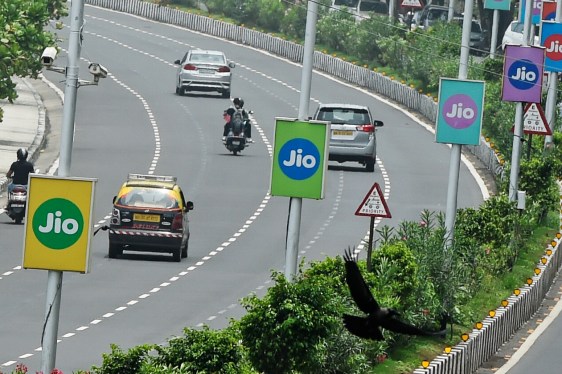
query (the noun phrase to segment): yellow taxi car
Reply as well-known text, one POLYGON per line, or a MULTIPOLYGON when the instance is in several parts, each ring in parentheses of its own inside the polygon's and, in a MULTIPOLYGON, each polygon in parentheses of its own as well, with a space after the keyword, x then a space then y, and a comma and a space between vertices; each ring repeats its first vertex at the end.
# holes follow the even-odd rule
POLYGON ((193 202, 185 200, 183 193, 177 183, 177 178, 172 176, 160 176, 136 174, 129 174, 127 180, 114 198, 109 230, 109 258, 115 258, 123 254, 123 250, 134 251, 171 253, 174 261, 178 262, 187 257, 190 232, 189 229, 188 212, 194 208, 193 202))

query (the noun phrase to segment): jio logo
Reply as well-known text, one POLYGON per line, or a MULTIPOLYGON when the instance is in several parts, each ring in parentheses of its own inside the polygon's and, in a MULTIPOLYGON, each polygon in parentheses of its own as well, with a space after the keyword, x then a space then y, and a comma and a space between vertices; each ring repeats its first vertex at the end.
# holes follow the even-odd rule
POLYGON ((539 70, 537 66, 530 60, 522 59, 514 62, 509 68, 507 74, 510 83, 517 89, 522 90, 526 90, 530 89, 538 82, 539 76, 539 70))
POLYGON ((296 180, 303 180, 311 177, 318 169, 320 161, 320 156, 319 151, 315 145, 309 140, 301 138, 295 138, 285 143, 281 148, 279 153, 278 162, 279 166, 284 174, 290 178, 296 180))
POLYGON ((68 200, 60 198, 55 198, 46 201, 38 207, 33 217, 32 225, 33 231, 37 239, 45 246, 52 249, 58 250, 67 248, 73 245, 80 237, 82 233, 84 224, 82 214, 78 207, 72 202, 68 200))
POLYGON ((553 60, 557 61, 562 59, 562 35, 558 34, 552 34, 545 39, 544 45, 546 48, 546 53, 547 57, 553 60))
POLYGON ((477 105, 470 96, 463 94, 455 94, 448 98, 443 105, 442 113, 445 121, 448 125, 456 129, 464 129, 472 125, 477 117, 478 109, 477 105))

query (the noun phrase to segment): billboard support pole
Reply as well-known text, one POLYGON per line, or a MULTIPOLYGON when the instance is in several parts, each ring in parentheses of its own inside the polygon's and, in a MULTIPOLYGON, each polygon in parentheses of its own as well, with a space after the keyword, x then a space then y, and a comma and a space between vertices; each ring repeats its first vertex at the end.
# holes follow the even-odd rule
MULTIPOLYGON (((78 64, 80 58, 81 44, 81 31, 83 23, 84 0, 74 0, 71 5, 70 20, 71 18, 66 74, 63 110, 63 122, 61 134, 60 159, 59 169, 56 175, 64 177, 69 176, 74 129, 77 90, 79 85, 78 76, 79 69, 78 64)), ((56 270, 48 270, 46 301, 45 326, 41 341, 42 348, 41 369, 42 373, 51 373, 55 366, 59 317, 61 297, 63 272, 56 270)))
MULTIPOLYGON (((318 4, 314 1, 308 1, 307 17, 306 24, 303 63, 301 79, 301 86, 298 116, 298 120, 306 120, 308 116, 314 50, 316 29, 317 13, 318 4)), ((302 198, 298 197, 290 197, 286 247, 285 276, 287 280, 292 282, 296 274, 299 242, 302 204, 302 198)))

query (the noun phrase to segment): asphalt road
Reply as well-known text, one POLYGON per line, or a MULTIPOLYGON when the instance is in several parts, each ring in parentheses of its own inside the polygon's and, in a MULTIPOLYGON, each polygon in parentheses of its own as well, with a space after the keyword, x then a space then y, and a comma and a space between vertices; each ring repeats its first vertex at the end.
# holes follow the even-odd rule
MULTIPOLYGON (((248 48, 189 31, 87 6, 80 72, 81 79, 91 79, 86 69, 89 61, 102 63, 111 73, 96 87, 79 88, 71 168, 71 176, 97 178, 94 212, 96 227, 107 223, 112 199, 129 172, 176 175, 188 199, 194 202, 188 258, 177 264, 165 255, 128 254, 121 259, 107 258, 107 237, 104 231, 93 237, 90 274, 64 273, 56 367, 67 373, 101 364, 102 356, 112 342, 126 349, 142 343, 164 343, 174 335, 181 335, 183 328, 206 324, 215 329, 227 326, 229 318, 239 318, 244 312, 238 301, 252 292, 262 295, 270 284, 271 269, 283 271, 288 198, 268 196, 274 117, 297 117, 301 71, 300 66, 248 48), (221 143, 222 111, 231 104, 217 94, 178 96, 174 93, 175 61, 192 47, 223 50, 235 64, 232 97, 241 96, 254 114, 253 145, 239 157, 231 156, 221 143)), ((371 94, 316 73, 312 82, 310 115, 320 102, 350 102, 369 105, 375 117, 386 123, 378 132, 379 161, 374 174, 365 172, 358 163, 331 164, 326 179, 326 198, 322 201, 303 201, 299 255, 309 261, 342 254, 345 248, 359 244, 368 232, 369 219, 353 215, 356 209, 375 181, 381 185, 393 217, 378 224, 394 226, 404 220, 419 220, 421 210, 445 211, 451 149, 434 141, 434 134, 418 123, 413 116, 371 94)), ((40 370, 42 329, 45 311, 46 271, 21 269, 23 226, 14 225, 4 214, 0 218, 0 293, 3 297, 0 308, 0 369, 12 370, 16 362, 23 362, 32 370, 40 370)), ((458 207, 477 206, 482 202, 481 187, 463 163, 460 171, 458 207)), ((48 71, 44 75, 62 90, 62 76, 48 71)), ((68 30, 60 30, 61 47, 68 48, 68 30)), ((55 147, 58 134, 54 125, 50 145, 55 147)), ((67 56, 60 54, 56 63, 64 67, 67 56)), ((54 150, 45 158, 56 159, 54 150)))

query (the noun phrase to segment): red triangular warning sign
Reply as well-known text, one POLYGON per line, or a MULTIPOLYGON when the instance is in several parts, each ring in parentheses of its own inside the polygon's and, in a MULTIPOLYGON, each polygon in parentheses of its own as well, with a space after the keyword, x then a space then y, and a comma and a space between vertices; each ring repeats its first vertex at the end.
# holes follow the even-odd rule
POLYGON ((528 103, 524 109, 523 124, 523 129, 525 134, 552 135, 552 132, 549 126, 544 113, 543 109, 539 103, 528 103))
POLYGON ((423 5, 420 0, 402 0, 401 5, 401 7, 420 8, 423 8, 423 5))
POLYGON ((360 206, 356 209, 355 215, 362 216, 392 218, 389 210, 379 185, 375 182, 363 200, 360 206))

